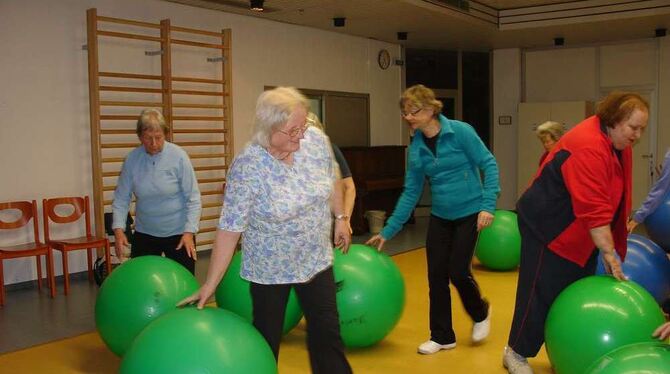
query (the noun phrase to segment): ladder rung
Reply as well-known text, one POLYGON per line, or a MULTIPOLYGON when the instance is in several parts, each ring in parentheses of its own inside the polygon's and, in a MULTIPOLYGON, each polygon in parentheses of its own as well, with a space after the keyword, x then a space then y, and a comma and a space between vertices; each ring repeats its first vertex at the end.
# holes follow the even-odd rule
POLYGON ((127 92, 132 92, 153 93, 162 93, 164 90, 157 88, 149 88, 133 87, 111 86, 100 86, 99 89, 100 91, 104 91, 127 92))
POLYGON ((192 133, 225 133, 228 131, 225 129, 173 129, 173 133, 187 134, 192 133))
POLYGON ((213 165, 211 166, 202 166, 194 167, 194 170, 197 171, 202 171, 221 170, 227 170, 228 168, 228 166, 224 165, 213 165))
POLYGON ((121 38, 140 40, 145 40, 159 42, 163 42, 163 39, 161 37, 157 37, 137 34, 117 32, 107 31, 101 30, 97 30, 97 34, 99 35, 112 37, 121 38))
POLYGON ((99 72, 98 76, 103 77, 120 78, 143 79, 156 80, 160 80, 163 78, 159 75, 153 75, 143 74, 131 73, 109 72, 99 72))

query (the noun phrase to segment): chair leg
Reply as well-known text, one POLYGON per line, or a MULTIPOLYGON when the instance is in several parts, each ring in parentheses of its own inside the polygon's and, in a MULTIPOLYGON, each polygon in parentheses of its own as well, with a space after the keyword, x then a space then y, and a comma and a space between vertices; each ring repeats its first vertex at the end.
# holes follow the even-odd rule
POLYGON ((35 255, 36 260, 37 272, 37 280, 38 290, 41 291, 42 287, 42 276, 41 259, 41 255, 37 255, 36 257, 35 255))
POLYGON ((67 295, 69 291, 69 281, 68 260, 68 253, 65 249, 62 252, 62 266, 63 270, 64 288, 64 294, 67 295))
POLYGON ((47 277, 49 285, 51 298, 55 298, 56 292, 55 275, 55 271, 53 257, 53 250, 50 248, 47 253, 47 277))
POLYGON ((5 295, 4 284, 4 278, 3 265, 3 261, 4 260, 0 259, 0 307, 5 305, 4 304, 5 295))
POLYGON ((92 263, 93 249, 91 248, 87 248, 87 258, 88 272, 88 276, 89 282, 94 282, 93 269, 93 261, 92 263))
POLYGON ((105 244, 105 261, 107 269, 107 273, 108 275, 111 274, 112 268, 111 260, 110 245, 109 241, 106 241, 105 244))

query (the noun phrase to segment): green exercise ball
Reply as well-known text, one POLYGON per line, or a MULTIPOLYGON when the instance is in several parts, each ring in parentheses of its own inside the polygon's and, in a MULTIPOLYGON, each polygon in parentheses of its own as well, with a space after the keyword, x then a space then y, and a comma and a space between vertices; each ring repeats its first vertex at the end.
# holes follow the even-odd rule
POLYGON ((545 326, 545 340, 548 356, 557 374, 581 374, 597 359, 608 352, 628 344, 654 341, 652 334, 655 329, 665 321, 662 312, 652 295, 636 283, 628 281, 619 281, 610 276, 590 276, 573 283, 561 292, 549 310, 545 326))
POLYGON ((670 373, 670 345, 660 342, 647 342, 623 346, 606 354, 596 361, 585 373, 590 374, 665 374, 670 373))
POLYGON ((336 296, 342 338, 346 347, 367 347, 380 341, 395 327, 403 312, 405 301, 405 288, 403 276, 397 266, 389 256, 365 245, 353 244, 346 255, 336 248, 334 251, 334 261, 333 268, 337 291, 336 296))
POLYGON ((517 216, 515 212, 503 210, 495 210, 494 219, 491 225, 480 232, 475 251, 475 254, 479 261, 486 267, 493 270, 509 270, 514 269, 519 265, 520 259, 521 238, 518 227, 517 216))
MULTIPOLYGON (((252 300, 250 292, 250 282, 241 278, 240 273, 242 258, 242 251, 237 251, 234 255, 224 277, 218 286, 215 292, 215 297, 218 307, 234 312, 251 323, 253 319, 253 309, 252 300)), ((295 292, 292 288, 289 295, 289 299, 286 308, 283 329, 283 333, 286 334, 296 326, 302 318, 303 314, 295 292)))
POLYGON ((261 334, 245 320, 231 312, 216 308, 205 308, 199 311, 193 306, 169 312, 149 324, 135 340, 124 357, 120 369, 121 374, 174 373, 188 373, 271 374, 277 373, 277 367, 273 353, 261 334))
POLYGON ((95 319, 97 329, 103 341, 113 353, 119 356, 123 355, 135 337, 152 321, 161 315, 176 308, 176 303, 199 290, 199 284, 195 278, 188 270, 178 263, 170 259, 158 256, 141 256, 127 261, 115 269, 103 282, 98 294, 95 307, 95 319))

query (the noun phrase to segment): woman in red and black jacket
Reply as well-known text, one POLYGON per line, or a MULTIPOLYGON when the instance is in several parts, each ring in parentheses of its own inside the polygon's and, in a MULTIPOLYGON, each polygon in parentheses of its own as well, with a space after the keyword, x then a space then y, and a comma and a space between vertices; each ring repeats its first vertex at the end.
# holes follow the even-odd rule
POLYGON ((647 126, 649 107, 644 99, 635 93, 613 92, 599 104, 596 115, 583 121, 561 138, 538 171, 530 185, 517 203, 519 226, 522 238, 521 259, 514 316, 508 342, 503 358, 504 365, 510 373, 533 373, 525 358, 536 356, 544 341, 544 325, 549 308, 561 291, 572 283, 595 272, 599 249, 602 254, 605 267, 617 279, 625 280, 617 254, 623 260, 626 253, 626 222, 631 206, 632 146, 647 126))

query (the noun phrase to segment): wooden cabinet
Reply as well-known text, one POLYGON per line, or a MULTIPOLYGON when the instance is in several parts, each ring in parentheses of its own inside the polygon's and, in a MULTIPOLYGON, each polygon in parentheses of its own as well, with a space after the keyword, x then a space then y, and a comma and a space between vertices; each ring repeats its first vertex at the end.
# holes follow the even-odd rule
POLYGON ((405 146, 375 146, 373 147, 342 147, 341 150, 351 170, 357 194, 351 220, 352 229, 355 235, 359 235, 369 231, 368 224, 364 216, 365 212, 369 210, 384 210, 388 218, 392 212, 403 188, 405 168, 405 146))
POLYGON ((537 126, 549 120, 564 124, 566 131, 584 119, 592 115, 594 111, 593 103, 589 101, 570 101, 564 102, 519 103, 519 109, 517 138, 517 198, 525 191, 539 166, 539 160, 544 151, 541 143, 535 133, 537 126))

